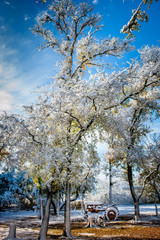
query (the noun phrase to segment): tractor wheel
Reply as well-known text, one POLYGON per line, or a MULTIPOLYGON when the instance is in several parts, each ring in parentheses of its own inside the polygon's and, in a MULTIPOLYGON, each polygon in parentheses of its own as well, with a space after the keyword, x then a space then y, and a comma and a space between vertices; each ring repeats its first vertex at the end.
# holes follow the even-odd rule
POLYGON ((111 207, 107 208, 107 209, 105 214, 108 221, 112 221, 117 219, 119 212, 118 214, 118 209, 114 207, 111 207))

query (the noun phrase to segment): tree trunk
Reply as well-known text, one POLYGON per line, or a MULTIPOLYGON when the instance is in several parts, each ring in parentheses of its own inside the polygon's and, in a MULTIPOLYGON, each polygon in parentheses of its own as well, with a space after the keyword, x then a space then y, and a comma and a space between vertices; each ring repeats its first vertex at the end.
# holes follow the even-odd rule
POLYGON ((84 202, 83 198, 84 200, 83 191, 81 195, 82 196, 81 199, 82 197, 81 204, 81 211, 82 215, 84 211, 84 205, 83 207, 84 203, 84 202))
POLYGON ((65 204, 64 219, 64 225, 63 236, 70 238, 73 238, 71 231, 71 227, 70 212, 70 190, 71 186, 68 179, 66 180, 65 189, 65 204))
MULTIPOLYGON (((149 182, 151 186, 154 191, 154 194, 156 194, 157 199, 158 197, 159 204, 160 202, 160 195, 156 187, 156 177, 154 177, 154 182, 152 182, 151 178, 149 178, 149 182)), ((154 196, 155 196, 156 195, 154 195, 154 196)))
POLYGON ((139 203, 139 199, 136 194, 134 189, 133 178, 132 167, 128 162, 127 164, 127 168, 128 180, 131 194, 134 204, 135 216, 135 220, 138 220, 140 218, 139 203))
POLYGON ((112 202, 112 169, 111 160, 109 160, 109 203, 111 206, 112 202))
POLYGON ((159 205, 160 203, 160 194, 156 188, 155 189, 156 195, 158 199, 159 205))
POLYGON ((158 218, 158 211, 156 197, 156 191, 154 189, 154 199, 155 207, 156 215, 158 218))
POLYGON ((54 211, 54 214, 57 215, 57 211, 55 203, 53 200, 54 199, 51 199, 51 203, 54 211))
POLYGON ((60 191, 58 189, 57 194, 57 216, 59 216, 60 210, 60 203, 59 205, 60 201, 59 199, 60 197, 60 191))
POLYGON ((140 217, 139 203, 139 199, 136 199, 136 201, 134 203, 135 217, 136 222, 140 217))
POLYGON ((154 192, 154 196, 155 208, 157 218, 158 216, 158 211, 157 204, 157 200, 156 187, 155 188, 156 184, 156 176, 154 176, 153 186, 154 192))
POLYGON ((42 192, 40 188, 39 190, 39 194, 40 208, 40 219, 42 220, 44 216, 44 212, 43 203, 42 192))
POLYGON ((49 220, 49 216, 51 201, 52 198, 51 191, 48 190, 47 202, 46 202, 44 215, 42 221, 41 228, 38 238, 38 240, 46 240, 47 231, 48 227, 49 220))
MULTIPOLYGON (((70 202, 72 202, 76 200, 77 200, 77 199, 79 195, 78 189, 77 188, 76 195, 74 198, 70 199, 70 202)), ((62 210, 65 205, 65 200, 60 206, 60 210, 62 210)))

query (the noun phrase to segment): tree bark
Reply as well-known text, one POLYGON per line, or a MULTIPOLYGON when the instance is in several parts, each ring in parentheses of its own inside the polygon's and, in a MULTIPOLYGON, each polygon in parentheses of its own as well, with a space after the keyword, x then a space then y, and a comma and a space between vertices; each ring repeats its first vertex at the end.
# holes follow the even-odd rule
POLYGON ((42 221, 41 228, 38 238, 38 240, 46 240, 47 230, 48 229, 49 217, 50 208, 52 196, 51 191, 48 190, 47 202, 46 202, 44 215, 42 221))
POLYGON ((139 202, 139 200, 138 197, 134 203, 135 215, 135 220, 138 220, 140 217, 139 202))
POLYGON ((84 205, 83 207, 84 202, 84 198, 83 193, 82 191, 81 198, 82 198, 81 203, 81 211, 82 215, 84 211, 84 205))
POLYGON ((54 199, 51 199, 51 203, 54 211, 54 214, 57 215, 57 211, 55 203, 53 200, 54 199))
MULTIPOLYGON (((74 198, 70 199, 70 202, 72 202, 76 200, 78 198, 79 194, 78 189, 76 192, 76 196, 74 198)), ((65 200, 60 206, 60 210, 62 210, 62 209, 65 205, 65 200)))
POLYGON ((153 184, 154 194, 154 198, 155 208, 157 218, 158 216, 158 211, 157 204, 157 200, 156 187, 155 188, 156 184, 156 176, 154 176, 153 184))
POLYGON ((109 158, 109 203, 111 206, 112 202, 112 168, 111 161, 109 158))
POLYGON ((156 188, 156 176, 154 176, 154 181, 152 182, 151 178, 149 178, 149 182, 151 186, 154 191, 154 200, 155 204, 156 216, 158 217, 157 201, 157 196, 160 204, 160 197, 159 193, 156 188))
POLYGON ((70 192, 71 186, 68 179, 67 178, 65 185, 65 204, 64 219, 64 225, 63 236, 70 238, 73 238, 71 231, 71 227, 70 212, 70 192))
POLYGON ((156 193, 154 189, 154 197, 155 209, 156 215, 158 218, 158 211, 156 197, 156 193))
POLYGON ((58 189, 57 194, 57 216, 59 216, 60 210, 60 203, 59 205, 60 201, 59 199, 60 197, 60 191, 58 189))
POLYGON ((43 203, 42 192, 40 188, 39 190, 39 194, 40 208, 40 219, 42 220, 44 216, 44 212, 43 203))
POLYGON ((132 167, 128 162, 127 164, 127 169, 128 179, 131 195, 134 203, 135 219, 136 220, 138 220, 140 217, 139 203, 139 199, 136 194, 134 189, 133 178, 132 167))
POLYGON ((155 186, 156 197, 157 196, 159 204, 160 204, 160 194, 156 188, 155 186))

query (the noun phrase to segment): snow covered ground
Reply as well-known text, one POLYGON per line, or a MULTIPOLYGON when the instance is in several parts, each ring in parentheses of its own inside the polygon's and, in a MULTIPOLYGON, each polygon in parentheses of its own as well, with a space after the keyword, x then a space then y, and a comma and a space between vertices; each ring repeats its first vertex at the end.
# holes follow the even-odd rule
MULTIPOLYGON (((140 214, 149 215, 154 215, 156 214, 155 209, 155 205, 153 204, 146 204, 144 205, 140 205, 140 214)), ((120 215, 124 215, 133 214, 134 212, 134 206, 132 205, 118 205, 118 207, 120 215)), ((158 211, 160 215, 160 204, 156 205, 158 206, 158 211)))
POLYGON ((8 218, 6 217, 13 218, 23 218, 25 215, 25 217, 36 216, 38 215, 38 211, 37 213, 30 210, 31 211, 22 210, 21 211, 13 212, 15 211, 10 211, 0 212, 0 221, 2 217, 3 218, 8 218))
MULTIPOLYGON (((23 211, 13 212, 13 211, 0 212, 0 240, 8 236, 9 228, 10 227, 8 227, 10 223, 15 223, 17 227, 17 228, 16 232, 18 237, 22 237, 27 240, 30 239, 31 240, 37 239, 38 234, 39 230, 36 228, 40 228, 41 220, 36 216, 39 216, 39 211, 23 211)), ((146 215, 152 215, 148 217, 143 220, 144 221, 150 222, 151 226, 154 222, 151 220, 155 220, 159 222, 159 218, 157 218, 153 215, 155 215, 155 207, 153 204, 143 205, 140 206, 140 210, 141 214, 146 215)), ((134 213, 134 206, 132 205, 118 205, 120 216, 123 215, 129 215, 134 213)), ((75 211, 71 211, 71 219, 75 222, 83 220, 83 215, 81 210, 73 210, 75 211)), ((53 225, 59 224, 64 222, 64 218, 63 216, 64 212, 61 212, 61 214, 59 217, 51 215, 49 223, 53 225)), ((158 206, 159 213, 160 215, 160 203, 158 206)), ((113 224, 112 221, 111 224, 113 224)), ((115 221, 114 224, 116 223, 115 221)), ((87 235, 88 237, 88 232, 87 235)))
MULTIPOLYGON (((26 217, 34 216, 38 216, 39 215, 39 211, 25 211, 11 212, 7 211, 5 212, 0 212, 0 220, 5 219, 7 220, 7 218, 12 219, 20 219, 26 217)), ((153 204, 148 204, 146 205, 140 205, 140 213, 144 215, 155 215, 155 205, 153 204)), ((119 211, 119 215, 127 215, 134 214, 134 206, 132 205, 117 205, 119 211)), ((71 211, 71 219, 82 218, 83 218, 83 215, 81 210, 73 210, 75 211, 71 211)), ((53 221, 55 220, 59 222, 63 221, 63 212, 61 212, 59 217, 53 216, 51 216, 51 220, 53 221)), ((160 204, 158 204, 158 209, 160 215, 160 204)))

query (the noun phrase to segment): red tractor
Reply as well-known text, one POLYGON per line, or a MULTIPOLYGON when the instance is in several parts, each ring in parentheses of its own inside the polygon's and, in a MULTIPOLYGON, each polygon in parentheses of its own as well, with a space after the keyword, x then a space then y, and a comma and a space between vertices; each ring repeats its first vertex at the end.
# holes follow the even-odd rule
POLYGON ((85 218, 86 216, 86 218, 90 215, 94 216, 92 217, 98 216, 99 220, 100 219, 111 221, 116 220, 119 214, 119 213, 118 209, 116 205, 112 205, 105 207, 103 202, 88 202, 90 201, 84 203, 85 218))

